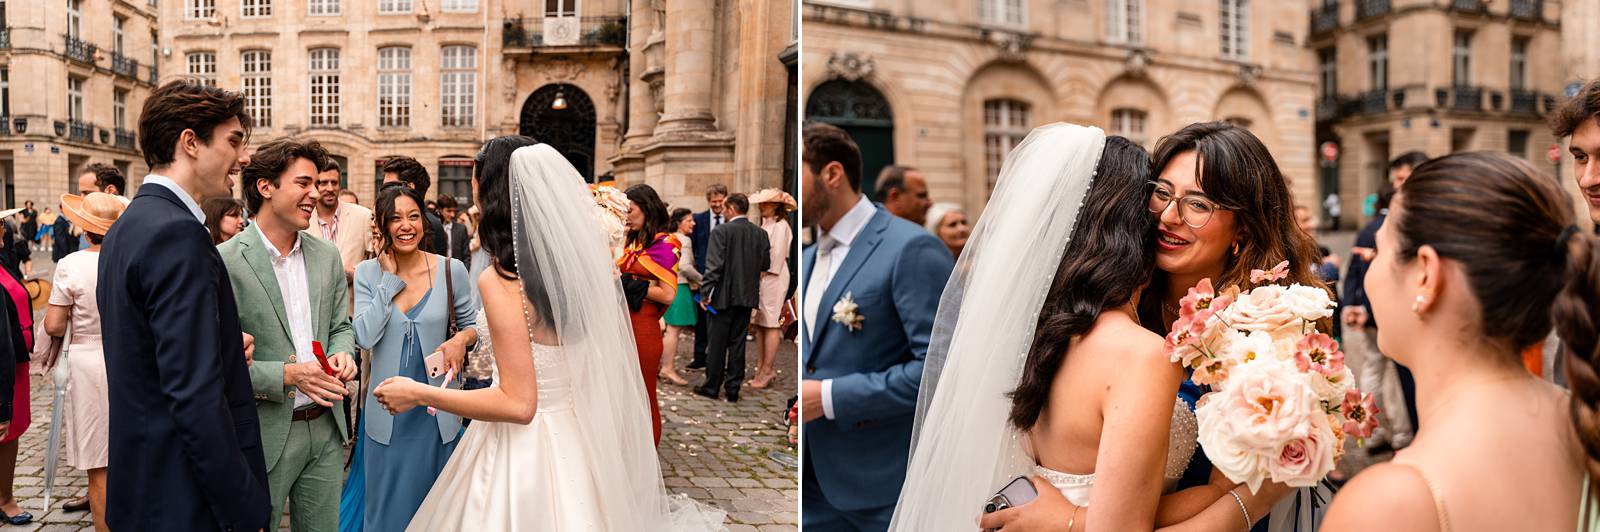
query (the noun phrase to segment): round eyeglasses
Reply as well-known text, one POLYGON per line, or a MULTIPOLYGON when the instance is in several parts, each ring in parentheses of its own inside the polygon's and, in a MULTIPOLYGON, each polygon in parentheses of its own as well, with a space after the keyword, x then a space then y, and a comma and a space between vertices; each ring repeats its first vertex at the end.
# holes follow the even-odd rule
POLYGON ((1205 226, 1209 222, 1216 211, 1221 210, 1220 206, 1214 202, 1201 196, 1186 195, 1177 197, 1171 187, 1163 183, 1153 181, 1149 183, 1154 187, 1149 200, 1148 209, 1151 213, 1160 216, 1174 203, 1178 204, 1180 220, 1186 225, 1195 229, 1199 229, 1205 226))

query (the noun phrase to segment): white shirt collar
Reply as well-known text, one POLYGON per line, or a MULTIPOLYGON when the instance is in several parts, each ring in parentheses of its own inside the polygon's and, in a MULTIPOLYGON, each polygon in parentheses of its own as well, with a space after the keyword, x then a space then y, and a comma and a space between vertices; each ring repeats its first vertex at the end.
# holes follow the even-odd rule
POLYGON ((294 244, 288 253, 282 253, 262 231, 259 223, 251 223, 252 227, 257 231, 260 238, 269 252, 269 256, 272 260, 276 261, 291 257, 300 252, 301 244, 298 230, 295 234, 294 244))
POLYGON ((145 184, 154 184, 162 186, 172 191, 191 212, 200 223, 204 224, 206 220, 205 214, 192 196, 174 181, 167 177, 155 174, 149 174, 144 181, 145 184))
POLYGON ((834 239, 838 245, 849 246, 865 227, 877 210, 871 201, 864 195, 858 195, 858 201, 833 227, 825 236, 834 239))

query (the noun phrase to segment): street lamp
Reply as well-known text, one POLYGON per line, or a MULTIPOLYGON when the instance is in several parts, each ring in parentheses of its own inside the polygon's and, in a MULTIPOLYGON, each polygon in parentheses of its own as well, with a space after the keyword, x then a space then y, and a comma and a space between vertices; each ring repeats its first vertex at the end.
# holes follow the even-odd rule
POLYGON ((552 110, 563 110, 567 108, 567 102, 564 97, 564 93, 558 91, 558 93, 551 105, 552 110))

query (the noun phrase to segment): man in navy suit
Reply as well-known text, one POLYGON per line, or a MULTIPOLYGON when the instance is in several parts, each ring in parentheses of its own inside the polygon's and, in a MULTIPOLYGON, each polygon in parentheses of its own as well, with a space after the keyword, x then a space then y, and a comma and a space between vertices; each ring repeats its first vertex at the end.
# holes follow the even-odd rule
POLYGON ((109 464, 107 523, 116 530, 254 531, 273 528, 264 456, 238 312, 227 271, 207 231, 199 204, 207 198, 231 196, 232 178, 249 161, 245 149, 250 123, 241 94, 178 80, 153 91, 143 107, 138 128, 141 147, 151 172, 116 226, 105 237, 100 262, 97 299, 102 321, 109 391, 109 464))
POLYGON ((904 479, 922 370, 940 297, 953 267, 953 257, 939 239, 920 226, 891 215, 860 193, 861 158, 857 146, 844 131, 829 124, 808 124, 803 131, 803 219, 820 230, 817 242, 804 251, 803 303, 801 412, 805 421, 802 522, 807 531, 886 531, 904 479))
MULTIPOLYGON (((693 214, 695 225, 690 237, 696 270, 703 275, 706 271, 706 261, 708 254, 708 247, 712 230, 728 221, 723 212, 726 199, 729 194, 725 185, 713 184, 707 188, 706 197, 709 206, 708 210, 693 214)), ((692 362, 686 367, 690 369, 701 369, 705 367, 708 343, 710 315, 701 306, 695 305, 697 316, 695 327, 694 352, 692 362)))

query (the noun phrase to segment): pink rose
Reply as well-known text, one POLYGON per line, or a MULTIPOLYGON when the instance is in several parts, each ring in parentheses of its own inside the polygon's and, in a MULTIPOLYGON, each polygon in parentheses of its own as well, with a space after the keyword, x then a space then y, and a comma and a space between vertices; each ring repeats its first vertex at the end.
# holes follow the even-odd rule
POLYGON ((1346 392, 1345 400, 1340 408, 1346 420, 1342 431, 1361 440, 1369 437, 1378 424, 1377 416, 1378 412, 1373 396, 1352 388, 1346 392))
POLYGON ((1251 271, 1250 278, 1252 284, 1259 284, 1265 281, 1275 281, 1287 278, 1289 262, 1285 260, 1276 265, 1272 269, 1267 271, 1256 269, 1251 271))
POLYGON ((1292 487, 1312 487, 1334 468, 1336 449, 1343 443, 1335 438, 1326 416, 1311 417, 1312 427, 1304 437, 1293 439, 1283 445, 1275 459, 1267 463, 1267 468, 1273 481, 1285 484, 1292 487))
POLYGON ((1268 285, 1240 294, 1220 315, 1225 322, 1232 327, 1240 330, 1265 332, 1276 336, 1299 333, 1302 322, 1288 307, 1283 304, 1284 286, 1268 285))

